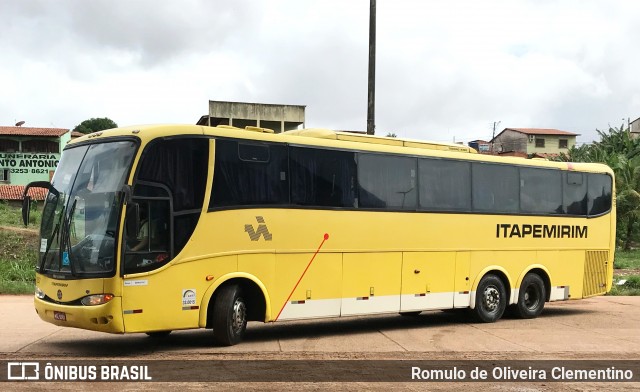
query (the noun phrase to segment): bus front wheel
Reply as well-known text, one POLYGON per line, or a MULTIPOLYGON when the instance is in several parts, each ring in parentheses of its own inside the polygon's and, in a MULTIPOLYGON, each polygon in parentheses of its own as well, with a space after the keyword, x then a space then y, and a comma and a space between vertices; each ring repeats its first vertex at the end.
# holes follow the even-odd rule
POLYGON ((540 276, 534 273, 528 273, 523 280, 519 292, 518 301, 516 307, 516 315, 521 318, 526 319, 534 318, 540 315, 544 307, 546 296, 545 286, 543 281, 540 276))
POLYGON ((219 345, 230 346, 239 343, 242 339, 246 330, 247 320, 247 307, 245 301, 242 296, 241 288, 237 285, 230 285, 220 288, 221 292, 216 297, 213 309, 213 331, 214 339, 219 345))
POLYGON ((492 274, 488 274, 482 278, 476 291, 476 296, 474 314, 479 321, 488 323, 490 322, 494 322, 501 318, 505 310, 507 302, 505 286, 500 278, 492 274))

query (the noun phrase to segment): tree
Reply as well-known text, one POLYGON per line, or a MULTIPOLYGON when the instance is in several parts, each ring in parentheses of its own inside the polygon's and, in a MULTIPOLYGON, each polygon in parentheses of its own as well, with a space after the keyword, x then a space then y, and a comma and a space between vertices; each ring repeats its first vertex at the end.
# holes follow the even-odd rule
POLYGON ((106 118, 93 118, 86 120, 82 122, 73 129, 74 132, 80 132, 84 134, 100 131, 113 128, 117 128, 117 124, 110 119, 105 117, 106 118))
POLYGON ((398 136, 394 133, 391 132, 387 133, 386 137, 396 138, 398 136))
POLYGON ((600 141, 578 147, 572 147, 567 154, 563 154, 557 159, 562 161, 583 162, 597 162, 604 163, 613 169, 616 177, 617 240, 624 250, 629 250, 640 233, 640 139, 635 139, 631 136, 629 128, 624 129, 624 125, 618 128, 610 127, 607 132, 597 131, 600 136, 600 141))

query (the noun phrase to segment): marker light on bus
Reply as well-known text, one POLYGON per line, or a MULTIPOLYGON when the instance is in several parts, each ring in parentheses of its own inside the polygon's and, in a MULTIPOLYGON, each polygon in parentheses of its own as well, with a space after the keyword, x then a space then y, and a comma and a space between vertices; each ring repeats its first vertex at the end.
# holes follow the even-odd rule
POLYGON ((81 303, 86 306, 90 306, 99 305, 109 302, 114 296, 111 294, 98 294, 96 295, 90 295, 83 298, 82 297, 81 303))
POLYGON ((40 299, 44 299, 45 298, 45 294, 42 290, 37 287, 36 288, 35 293, 36 297, 40 299))

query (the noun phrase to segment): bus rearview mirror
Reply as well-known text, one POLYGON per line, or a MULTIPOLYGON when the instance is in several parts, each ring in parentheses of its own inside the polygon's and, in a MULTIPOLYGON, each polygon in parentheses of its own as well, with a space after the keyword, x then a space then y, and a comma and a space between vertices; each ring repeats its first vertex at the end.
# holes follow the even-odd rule
POLYGON ((31 205, 31 196, 26 195, 23 197, 22 206, 22 217, 24 225, 27 226, 29 221, 31 205))

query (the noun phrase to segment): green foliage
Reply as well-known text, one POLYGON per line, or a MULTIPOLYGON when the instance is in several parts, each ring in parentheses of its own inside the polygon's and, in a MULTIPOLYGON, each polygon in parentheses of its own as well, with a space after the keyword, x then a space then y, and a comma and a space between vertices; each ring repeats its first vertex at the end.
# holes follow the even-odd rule
POLYGON ((38 237, 35 232, 27 231, 13 231, 5 229, 0 229, 0 294, 19 294, 32 293, 34 289, 35 271, 35 265, 38 255, 38 237))
POLYGON ((567 154, 563 154, 557 159, 561 161, 584 162, 597 162, 604 163, 611 167, 616 175, 617 235, 617 242, 623 249, 628 250, 638 241, 640 234, 640 139, 633 138, 628 128, 622 126, 618 128, 610 127, 607 132, 597 131, 600 136, 600 141, 589 145, 583 145, 579 147, 572 147, 567 154))
POLYGON ((631 276, 615 277, 612 288, 608 295, 619 296, 635 296, 640 295, 640 276, 636 275, 629 275, 631 276), (616 283, 624 279, 625 283, 621 285, 616 283))
MULTIPOLYGON (((0 201, 0 226, 24 227, 20 208, 9 205, 6 201, 0 201)), ((41 207, 44 202, 37 202, 33 201, 29 221, 29 228, 37 229, 39 228, 42 212, 41 207)))
POLYGON ((614 264, 614 268, 619 269, 640 269, 640 250, 633 250, 629 251, 616 251, 615 255, 614 264))
POLYGON ((86 120, 82 122, 73 129, 73 131, 80 132, 86 134, 90 133, 118 127, 116 123, 110 119, 105 117, 106 118, 93 118, 86 120))

